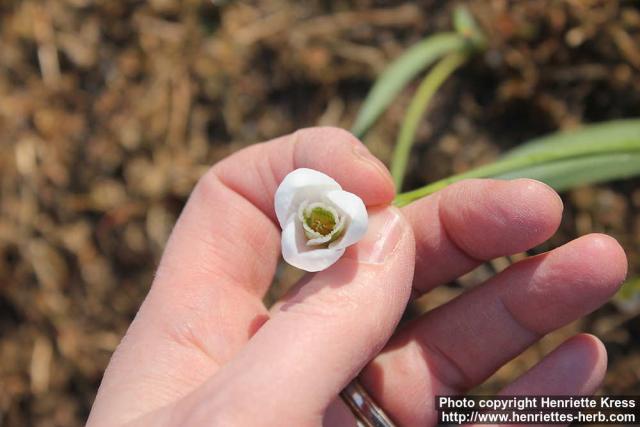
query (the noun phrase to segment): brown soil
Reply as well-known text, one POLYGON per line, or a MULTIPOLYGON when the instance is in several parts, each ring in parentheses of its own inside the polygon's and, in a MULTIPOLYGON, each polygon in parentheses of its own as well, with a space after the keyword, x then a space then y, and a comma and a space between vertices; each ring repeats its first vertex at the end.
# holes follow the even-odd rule
MULTIPOLYGON (((427 34, 450 29, 451 2, 263 0, 259 2, 151 0, 5 0, 0 3, 0 183, 0 425, 73 426, 84 422, 105 366, 145 294, 166 238, 195 181, 208 166, 241 147, 307 126, 326 124, 349 127, 376 75, 394 57, 427 34)), ((589 122, 637 116, 640 109, 640 8, 630 0, 469 1, 490 41, 490 48, 458 72, 441 90, 421 127, 406 186, 411 188, 494 159, 500 152, 531 137, 589 122)), ((607 343, 611 366, 602 391, 615 394, 640 394, 640 307, 626 312, 610 304, 550 337, 496 374, 482 390, 495 391, 576 330, 593 331, 607 343)), ((640 273, 640 179, 578 189, 564 195, 566 213, 560 232, 538 252, 594 230, 617 237, 628 251, 631 275, 640 273)), ((398 126, 412 92, 406 90, 365 139, 374 153, 388 162, 398 126)), ((425 304, 431 306, 455 296, 461 288, 451 286, 431 294, 425 304)), ((269 300, 275 298, 297 274, 283 268, 269 300)), ((460 282, 466 287, 487 273, 486 266, 460 282)))

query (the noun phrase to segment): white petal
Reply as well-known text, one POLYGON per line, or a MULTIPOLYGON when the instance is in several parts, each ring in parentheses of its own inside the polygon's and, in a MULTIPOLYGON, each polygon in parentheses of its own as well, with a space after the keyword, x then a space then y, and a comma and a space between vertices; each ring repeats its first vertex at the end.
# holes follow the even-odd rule
POLYGON ((348 217, 345 233, 342 237, 330 245, 330 249, 345 248, 359 241, 366 233, 368 226, 368 215, 363 201, 357 195, 341 190, 334 190, 326 193, 325 197, 345 215, 348 217))
POLYGON ((317 249, 311 249, 307 246, 301 224, 296 219, 295 215, 289 217, 289 219, 282 231, 282 239, 281 243, 282 249, 282 255, 286 262, 293 266, 306 271, 313 272, 324 270, 337 261, 343 255, 345 248, 335 249, 327 249, 323 248, 317 249))
POLYGON ((305 199, 310 200, 321 196, 324 192, 334 190, 341 190, 341 186, 337 182, 327 175, 311 169, 303 168, 299 168, 288 174, 283 180, 276 191, 274 201, 275 212, 281 227, 284 229, 287 220, 292 212, 296 211, 300 203, 305 199))

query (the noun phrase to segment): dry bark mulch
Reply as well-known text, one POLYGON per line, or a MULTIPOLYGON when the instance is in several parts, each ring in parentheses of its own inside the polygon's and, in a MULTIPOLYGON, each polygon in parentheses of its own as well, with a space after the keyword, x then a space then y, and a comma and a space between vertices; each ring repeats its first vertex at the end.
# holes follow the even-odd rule
MULTIPOLYGON (((427 34, 451 29, 450 14, 454 2, 425 1, 411 2, 361 0, 328 2, 316 1, 265 0, 252 2, 177 0, 3 0, 0 7, 0 299, 0 426, 74 426, 85 421, 105 366, 145 294, 164 243, 195 181, 209 165, 242 147, 308 126, 326 124, 349 128, 368 89, 384 65, 427 34)), ((468 2, 490 40, 490 46, 446 83, 422 124, 407 180, 407 189, 492 160, 503 150, 534 136, 591 122, 637 116, 640 109, 640 9, 631 1, 528 0, 516 2, 496 0, 468 2)), ((482 390, 493 391, 515 377, 570 334, 579 330, 596 332, 605 340, 610 354, 610 369, 602 391, 617 394, 640 393, 639 309, 626 311, 612 303, 549 337, 497 373, 482 390)), ((640 188, 638 179, 577 189, 564 195, 567 210, 560 230, 542 251, 589 232, 607 232, 620 240, 629 254, 631 274, 640 273, 640 188)), ((388 162, 398 126, 412 91, 405 91, 365 139, 374 153, 388 162)), ((458 294, 461 288, 451 286, 431 294, 425 304, 433 306, 458 294)), ((284 268, 268 298, 274 299, 297 275, 284 268)), ((488 274, 485 266, 461 282, 467 287, 488 274)))

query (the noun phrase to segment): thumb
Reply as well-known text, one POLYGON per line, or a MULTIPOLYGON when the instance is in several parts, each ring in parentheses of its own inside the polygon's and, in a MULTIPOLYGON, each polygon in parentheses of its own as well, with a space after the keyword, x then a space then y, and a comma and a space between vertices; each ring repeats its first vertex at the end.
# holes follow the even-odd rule
POLYGON ((349 249, 339 261, 327 270, 305 277, 273 311, 272 317, 256 334, 238 356, 183 402, 184 424, 193 425, 219 425, 280 425, 285 421, 287 425, 319 424, 326 409, 346 385, 384 345, 396 327, 410 295, 414 264, 414 242, 411 228, 398 209, 387 207, 371 213, 369 229, 363 240, 349 249))

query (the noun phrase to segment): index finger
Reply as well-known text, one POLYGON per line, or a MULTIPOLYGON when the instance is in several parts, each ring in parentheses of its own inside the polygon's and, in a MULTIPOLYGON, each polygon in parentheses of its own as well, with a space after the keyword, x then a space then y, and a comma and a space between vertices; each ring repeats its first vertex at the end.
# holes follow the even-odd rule
POLYGON ((251 146, 232 155, 214 166, 211 171, 222 182, 249 201, 263 213, 275 221, 273 202, 274 193, 280 183, 289 172, 299 168, 315 169, 328 175, 334 179, 347 191, 358 195, 367 206, 387 204, 393 200, 394 189, 390 174, 384 165, 352 134, 340 128, 328 127, 305 128, 289 135, 264 143, 251 146))
POLYGON ((372 156, 363 144, 347 131, 338 128, 322 127, 305 129, 265 143, 256 144, 238 152, 215 165, 198 183, 173 232, 159 269, 160 279, 164 270, 178 271, 193 280, 193 274, 201 273, 197 281, 224 280, 243 288, 260 298, 270 284, 278 261, 280 240, 273 202, 275 191, 287 173, 299 168, 315 169, 332 177, 346 190, 359 196, 367 206, 389 204, 394 196, 393 184, 389 173, 379 160, 372 156))

